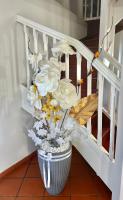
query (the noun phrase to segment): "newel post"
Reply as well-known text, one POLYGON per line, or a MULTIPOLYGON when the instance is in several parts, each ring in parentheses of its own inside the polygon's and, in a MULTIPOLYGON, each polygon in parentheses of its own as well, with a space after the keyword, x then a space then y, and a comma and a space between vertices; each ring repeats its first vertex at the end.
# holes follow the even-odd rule
POLYGON ((113 178, 112 187, 112 200, 123 200, 123 67, 122 70, 122 74, 121 83, 120 94, 119 101, 118 116, 117 133, 116 150, 115 158, 114 169, 114 173, 112 174, 113 178))

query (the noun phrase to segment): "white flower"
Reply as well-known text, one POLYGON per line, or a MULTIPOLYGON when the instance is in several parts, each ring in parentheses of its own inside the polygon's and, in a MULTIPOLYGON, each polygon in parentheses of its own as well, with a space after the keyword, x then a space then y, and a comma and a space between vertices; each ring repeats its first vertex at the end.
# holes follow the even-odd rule
POLYGON ((76 104, 78 100, 79 99, 77 95, 75 86, 71 83, 70 84, 70 80, 66 79, 62 79, 59 81, 59 85, 57 89, 53 94, 54 98, 59 102, 60 106, 64 109, 68 109, 76 104))
POLYGON ((69 131, 74 129, 76 124, 76 121, 71 117, 69 117, 65 120, 64 125, 64 129, 69 131))
POLYGON ((41 100, 39 98, 38 92, 36 87, 33 85, 32 86, 31 85, 28 93, 28 96, 27 97, 31 104, 32 105, 36 108, 40 110, 42 107, 41 100))
POLYGON ((48 68, 43 70, 39 73, 37 74, 35 79, 35 83, 38 89, 40 95, 42 96, 46 96, 48 92, 54 92, 58 87, 58 82, 60 79, 60 71, 58 71, 55 67, 51 66, 51 67, 49 66, 48 68))
POLYGON ((73 55, 77 53, 70 47, 70 45, 65 41, 61 41, 57 43, 52 49, 53 56, 56 56, 60 54, 60 53, 65 54, 73 55))
POLYGON ((66 67, 66 63, 62 63, 61 61, 58 61, 58 59, 54 57, 51 57, 50 59, 50 63, 54 64, 57 68, 58 69, 61 71, 65 71, 66 67))
POLYGON ((30 63, 32 66, 32 67, 36 73, 38 69, 38 64, 42 59, 42 54, 40 53, 36 54, 29 54, 28 58, 30 63))

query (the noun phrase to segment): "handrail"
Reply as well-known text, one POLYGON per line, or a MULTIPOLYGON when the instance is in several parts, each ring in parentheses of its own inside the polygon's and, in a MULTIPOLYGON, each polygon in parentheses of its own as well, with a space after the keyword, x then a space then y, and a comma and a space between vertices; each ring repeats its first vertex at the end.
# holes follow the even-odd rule
POLYGON ((121 64, 113 57, 107 52, 103 50, 102 53, 101 53, 103 58, 105 58, 112 63, 113 63, 114 67, 118 69, 116 70, 120 70, 121 72, 122 66, 123 68, 122 64, 121 64))
MULTIPOLYGON (((41 31, 42 33, 42 31, 49 36, 50 36, 57 39, 58 40, 64 40, 68 42, 69 44, 70 45, 76 48, 79 53, 84 57, 91 63, 92 60, 94 56, 94 54, 81 42, 80 41, 69 36, 54 30, 45 26, 30 20, 19 15, 17 15, 16 20, 16 21, 34 29, 35 29, 40 32, 41 31)), ((108 68, 106 66, 101 60, 102 59, 97 58, 93 63, 93 65, 100 74, 102 74, 104 78, 108 80, 117 90, 120 90, 120 79, 108 68)))

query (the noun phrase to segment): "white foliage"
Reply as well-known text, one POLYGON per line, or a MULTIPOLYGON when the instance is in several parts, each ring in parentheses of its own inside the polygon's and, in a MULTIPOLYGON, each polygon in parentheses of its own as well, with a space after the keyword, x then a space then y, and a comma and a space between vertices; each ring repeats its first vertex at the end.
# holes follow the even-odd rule
POLYGON ((66 54, 73 55, 77 53, 72 49, 68 43, 64 41, 62 41, 58 42, 52 49, 52 52, 54 56, 58 55, 58 53, 66 54))
POLYGON ((47 130, 43 129, 41 129, 37 131, 37 135, 42 136, 42 137, 47 135, 47 130))
POLYGON ((61 145, 65 143, 65 141, 62 137, 60 137, 57 139, 56 140, 59 145, 61 145))
POLYGON ((40 138, 38 138, 33 130, 28 130, 28 135, 31 139, 32 137, 33 142, 34 140, 35 146, 40 145, 41 145, 42 141, 40 138))

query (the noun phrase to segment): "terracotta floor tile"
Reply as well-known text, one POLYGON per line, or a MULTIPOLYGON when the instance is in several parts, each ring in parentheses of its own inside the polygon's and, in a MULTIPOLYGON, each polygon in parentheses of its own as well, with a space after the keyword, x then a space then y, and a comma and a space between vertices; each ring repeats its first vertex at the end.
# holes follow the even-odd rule
POLYGON ((100 197, 103 197, 111 199, 111 192, 101 180, 100 178, 95 176, 94 181, 93 179, 93 183, 96 185, 97 189, 97 192, 100 197))
POLYGON ((88 169, 87 167, 86 169, 85 165, 84 167, 82 163, 77 164, 79 163, 73 163, 71 166, 71 177, 82 177, 84 179, 91 179, 92 177, 88 169))
POLYGON ((35 164, 38 163, 37 154, 36 154, 32 157, 31 162, 31 164, 35 164))
POLYGON ((80 163, 81 165, 82 159, 82 158, 80 154, 76 151, 72 151, 72 164, 75 163, 80 163))
POLYGON ((44 192, 44 188, 42 180, 39 178, 25 178, 21 187, 20 192, 19 190, 19 195, 17 196, 42 196, 44 192))
POLYGON ((24 177, 29 164, 28 162, 27 162, 23 164, 17 168, 9 174, 8 174, 6 178, 23 178, 24 177))
POLYGON ((42 200, 43 197, 18 197, 14 200, 42 200))
POLYGON ((98 200, 111 200, 111 196, 109 197, 98 197, 98 200))
POLYGON ((28 169, 26 176, 27 177, 35 177, 35 178, 39 177, 40 178, 41 177, 40 172, 39 165, 35 164, 31 164, 28 169))
MULTIPOLYGON (((70 190, 70 181, 68 181, 65 186, 63 190, 57 197, 65 196, 63 197, 67 196, 70 196, 71 191, 70 190)), ((45 191, 44 197, 45 196, 50 196, 46 190, 45 191)))
POLYGON ((2 179, 0 182, 0 196, 16 196, 17 193, 22 182, 22 179, 2 179))
POLYGON ((15 197, 0 197, 0 200, 15 200, 15 197))
POLYGON ((43 199, 41 200, 70 200, 70 197, 61 197, 55 196, 57 197, 53 197, 47 196, 49 197, 43 197, 43 199))
POLYGON ((77 196, 82 195, 97 195, 97 191, 96 187, 93 183, 92 181, 83 179, 84 178, 75 178, 71 180, 71 195, 79 195, 77 196))
POLYGON ((85 196, 71 196, 71 200, 98 200, 97 196, 83 195, 85 196))

